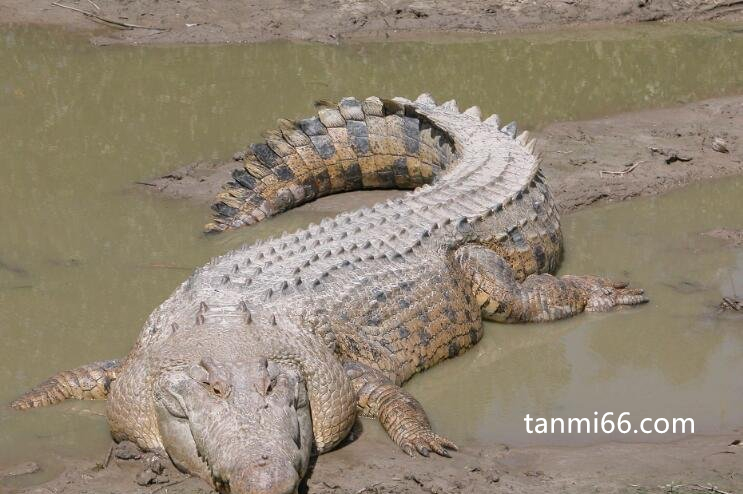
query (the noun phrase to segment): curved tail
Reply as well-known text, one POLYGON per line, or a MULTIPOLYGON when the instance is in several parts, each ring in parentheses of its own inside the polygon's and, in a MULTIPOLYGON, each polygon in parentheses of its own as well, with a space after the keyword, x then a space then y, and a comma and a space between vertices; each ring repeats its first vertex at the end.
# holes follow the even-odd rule
POLYGON ((317 102, 318 116, 297 121, 279 120, 279 129, 265 133, 265 143, 251 145, 243 161, 243 167, 232 172, 233 181, 226 184, 212 207, 216 214, 212 222, 205 226, 206 232, 218 232, 252 224, 317 198, 335 193, 364 189, 412 189, 431 182, 452 160, 455 150, 451 138, 417 112, 414 107, 397 98, 390 100, 371 97, 361 101, 345 97, 338 103, 317 102))
POLYGON ((51 377, 18 398, 11 403, 11 407, 18 410, 23 410, 45 406, 61 402, 68 398, 81 399, 105 399, 109 391, 111 382, 116 379, 121 365, 120 360, 107 360, 93 363, 74 369, 61 372, 51 377))

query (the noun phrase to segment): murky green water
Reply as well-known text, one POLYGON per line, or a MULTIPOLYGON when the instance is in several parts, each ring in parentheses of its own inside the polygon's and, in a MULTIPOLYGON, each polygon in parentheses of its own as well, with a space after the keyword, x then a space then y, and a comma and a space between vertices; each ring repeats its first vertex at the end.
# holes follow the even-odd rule
MULTIPOLYGON (((201 207, 144 196, 132 191, 129 185, 195 159, 225 157, 269 128, 276 118, 307 115, 313 99, 369 94, 414 96, 425 89, 441 99, 457 97, 462 107, 475 104, 530 126, 741 91, 743 87, 743 35, 702 25, 620 29, 599 33, 538 34, 453 43, 418 42, 354 44, 338 47, 294 44, 195 47, 91 47, 82 39, 48 30, 0 30, 0 268, 0 402, 5 402, 55 371, 95 360, 126 355, 147 315, 198 265, 238 244, 317 220, 324 213, 295 211, 254 228, 209 239, 198 234, 209 213, 201 207)), ((720 249, 696 232, 715 227, 740 227, 741 180, 707 185, 660 199, 597 209, 571 216, 566 222, 568 256, 564 271, 625 275, 648 288, 654 302, 638 311, 584 317, 548 326, 491 328, 485 340, 468 355, 416 378, 409 387, 426 405, 438 428, 458 440, 481 439, 521 442, 577 442, 583 438, 525 437, 522 415, 589 416, 595 409, 651 416, 693 416, 699 430, 708 432, 742 424, 743 333, 738 322, 715 319, 708 308, 736 279, 741 292, 742 251, 720 249), (672 286, 688 281, 701 290, 676 292, 672 286)), ((36 458, 51 475, 54 454, 102 455, 109 438, 101 404, 86 401, 20 415, 0 408, 0 464, 36 458)))

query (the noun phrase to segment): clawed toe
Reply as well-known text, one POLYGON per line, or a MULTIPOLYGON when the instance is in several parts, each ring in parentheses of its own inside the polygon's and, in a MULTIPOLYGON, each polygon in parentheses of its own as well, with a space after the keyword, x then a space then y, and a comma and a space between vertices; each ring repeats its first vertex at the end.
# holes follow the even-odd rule
POLYGON ((645 294, 644 290, 640 288, 629 288, 629 283, 622 281, 614 281, 598 278, 592 280, 594 286, 586 308, 589 311, 607 311, 619 306, 626 305, 636 305, 646 303, 649 301, 645 294))
POLYGON ((430 431, 426 431, 415 435, 417 436, 400 445, 404 452, 411 456, 415 456, 416 451, 421 455, 425 457, 429 457, 431 451, 441 456, 448 457, 452 457, 448 450, 458 450, 458 447, 452 442, 430 431))

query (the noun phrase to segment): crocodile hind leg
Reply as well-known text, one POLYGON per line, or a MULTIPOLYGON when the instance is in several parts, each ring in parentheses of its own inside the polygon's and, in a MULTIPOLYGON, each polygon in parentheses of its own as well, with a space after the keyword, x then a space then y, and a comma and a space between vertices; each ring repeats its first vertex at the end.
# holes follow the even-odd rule
POLYGON ((109 392, 111 382, 116 379, 120 366, 120 360, 108 360, 88 364, 78 368, 61 372, 49 378, 12 402, 11 407, 18 410, 24 410, 59 403, 69 398, 82 399, 105 399, 109 392))
POLYGON ((442 456, 449 457, 448 449, 457 450, 456 444, 433 432, 425 412, 420 404, 415 398, 393 382, 381 372, 366 365, 354 362, 348 362, 344 366, 357 395, 359 410, 363 416, 379 419, 383 427, 396 444, 408 454, 412 456, 417 452, 426 457, 432 451, 442 456))
POLYGON ((594 276, 567 276, 556 277, 549 274, 531 274, 522 281, 518 281, 511 266, 498 253, 478 245, 466 245, 456 251, 455 258, 470 281, 484 318, 501 322, 533 322, 557 320, 573 316, 584 311, 606 311, 618 306, 642 304, 648 301, 642 289, 629 288, 627 283, 614 281, 594 276))

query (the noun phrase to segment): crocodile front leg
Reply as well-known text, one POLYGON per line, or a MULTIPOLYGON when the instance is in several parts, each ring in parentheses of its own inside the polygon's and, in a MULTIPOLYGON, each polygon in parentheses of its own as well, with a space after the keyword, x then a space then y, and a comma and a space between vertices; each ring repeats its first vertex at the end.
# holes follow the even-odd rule
POLYGON ((478 245, 466 245, 456 251, 455 258, 470 281, 476 298, 482 309, 482 315, 487 319, 502 322, 535 322, 556 320, 570 317, 584 311, 606 311, 621 305, 634 305, 648 302, 642 289, 628 288, 628 284, 594 276, 575 276, 567 275, 558 278, 549 274, 532 274, 520 282, 516 279, 513 268, 499 255, 493 251, 478 245))
POLYGON ((431 450, 442 456, 450 457, 448 449, 457 450, 456 444, 433 432, 425 412, 420 404, 415 398, 393 382, 381 372, 366 365, 355 362, 347 362, 344 366, 356 392, 359 410, 363 416, 379 419, 383 427, 393 440, 398 445, 408 454, 412 456, 417 452, 427 457, 431 450))

